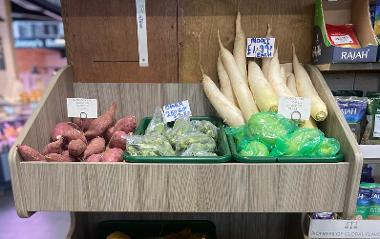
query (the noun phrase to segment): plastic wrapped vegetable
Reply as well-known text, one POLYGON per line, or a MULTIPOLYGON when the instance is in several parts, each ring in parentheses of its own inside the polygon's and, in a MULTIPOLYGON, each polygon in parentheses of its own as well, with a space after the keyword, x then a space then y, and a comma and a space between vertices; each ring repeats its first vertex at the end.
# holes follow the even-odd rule
POLYGON ((297 127, 293 121, 286 118, 276 113, 266 112, 255 113, 249 120, 248 123, 248 134, 256 138, 266 144, 267 146, 272 147, 275 143, 276 139, 284 136, 294 131, 297 127))
POLYGON ((193 127, 190 122, 190 118, 188 117, 184 117, 186 118, 180 118, 176 120, 172 128, 168 128, 165 134, 165 135, 171 144, 175 144, 175 143, 177 140, 177 138, 182 136, 190 132, 195 131, 193 127))
POLYGON ((194 129, 203 133, 215 139, 216 137, 217 139, 218 132, 218 128, 212 123, 210 121, 204 120, 198 121, 200 120, 194 120, 190 122, 194 129))
POLYGON ((158 135, 151 136, 149 135, 126 135, 125 137, 128 143, 128 146, 126 150, 130 155, 135 156, 174 156, 175 153, 170 144, 164 136, 158 135))
POLYGON ((256 140, 248 141, 249 140, 244 140, 240 145, 241 151, 240 149, 239 155, 244 156, 269 156, 269 152, 268 147, 264 144, 256 140))
POLYGON ((239 145, 241 141, 249 137, 248 135, 247 128, 248 130, 247 125, 242 125, 244 126, 236 127, 230 127, 225 129, 226 134, 228 135, 232 135, 235 140, 236 144, 238 144, 239 145))
POLYGON ((324 133, 317 129, 304 128, 300 128, 290 134, 281 137, 276 140, 275 147, 271 154, 274 156, 278 156, 282 155, 287 156, 310 156, 311 154, 318 146, 324 139, 324 133))
POLYGON ((163 113, 161 109, 162 108, 156 108, 152 118, 146 130, 145 131, 145 135, 149 135, 164 134, 165 131, 167 126, 166 125, 165 121, 164 123, 163 113))
POLYGON ((215 144, 211 143, 207 144, 195 143, 196 144, 191 144, 182 154, 181 152, 181 156, 218 156, 216 155, 218 154, 214 153, 215 149, 215 144))
POLYGON ((338 141, 336 139, 332 138, 324 138, 322 142, 315 148, 311 154, 311 156, 322 157, 332 157, 337 155, 337 154, 340 150, 340 145, 338 141))
POLYGON ((195 143, 209 145, 209 147, 213 150, 215 149, 216 145, 215 140, 209 136, 200 132, 191 132, 178 137, 175 143, 175 148, 177 151, 181 151, 186 149, 192 144, 197 144, 195 143))

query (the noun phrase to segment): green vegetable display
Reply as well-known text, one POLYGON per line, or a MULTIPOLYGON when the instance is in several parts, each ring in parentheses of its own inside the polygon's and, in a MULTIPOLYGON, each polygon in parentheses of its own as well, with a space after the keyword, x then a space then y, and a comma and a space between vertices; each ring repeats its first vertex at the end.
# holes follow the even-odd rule
POLYGON ((203 121, 194 120, 190 121, 188 117, 178 119, 174 122, 173 127, 169 127, 164 121, 161 109, 157 109, 145 132, 145 135, 133 135, 125 136, 129 146, 126 149, 127 153, 132 156, 218 156, 215 152, 216 148, 216 139, 218 135, 218 128, 209 121, 201 120, 203 121))
POLYGON ((264 156, 280 157, 284 156, 307 157, 332 157, 337 155, 340 150, 340 144, 335 138, 326 138, 323 132, 318 129, 306 128, 299 128, 296 123, 276 113, 268 112, 260 112, 252 116, 249 120, 247 124, 239 127, 231 128, 226 128, 226 133, 234 138, 236 145, 236 150, 240 156, 264 156))

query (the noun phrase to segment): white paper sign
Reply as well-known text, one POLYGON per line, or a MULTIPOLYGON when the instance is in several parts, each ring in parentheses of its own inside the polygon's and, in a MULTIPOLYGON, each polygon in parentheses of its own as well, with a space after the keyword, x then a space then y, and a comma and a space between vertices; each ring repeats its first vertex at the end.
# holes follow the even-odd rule
POLYGON ((374 120, 374 124, 373 137, 380 137, 380 114, 375 114, 374 120))
POLYGON ((176 120, 176 119, 185 117, 186 116, 191 116, 191 111, 190 106, 188 100, 184 100, 186 101, 183 101, 171 104, 168 104, 163 107, 164 116, 164 120, 167 122, 171 122, 176 120))
POLYGON ((72 117, 91 118, 97 118, 98 116, 98 108, 97 99, 74 98, 67 98, 67 107, 68 117, 72 117))
POLYGON ((380 220, 311 220, 309 230, 309 237, 312 238, 373 238, 380 238, 380 220))
POLYGON ((147 26, 146 7, 145 0, 136 0, 136 11, 137 33, 138 42, 139 62, 139 66, 142 67, 147 67, 149 66, 148 61, 148 52, 147 31, 147 26))
POLYGON ((311 110, 311 100, 310 98, 300 97, 280 97, 279 102, 278 113, 289 119, 298 120, 308 120, 310 116, 311 110))
POLYGON ((275 38, 257 38, 253 37, 255 38, 247 38, 247 42, 246 57, 265 58, 272 58, 275 50, 274 45, 275 47, 275 38))

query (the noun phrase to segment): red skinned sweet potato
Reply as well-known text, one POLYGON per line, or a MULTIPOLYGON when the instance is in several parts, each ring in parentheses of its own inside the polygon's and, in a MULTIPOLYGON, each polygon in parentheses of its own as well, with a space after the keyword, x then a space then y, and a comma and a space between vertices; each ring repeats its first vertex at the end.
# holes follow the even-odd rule
POLYGON ((111 138, 109 144, 109 148, 119 148, 123 150, 127 149, 126 148, 126 140, 127 139, 123 138, 126 134, 124 131, 116 131, 111 138))
POLYGON ((63 152, 62 148, 64 140, 63 137, 61 137, 57 140, 52 142, 45 146, 42 152, 43 156, 44 155, 51 153, 57 153, 59 154, 63 152))
POLYGON ((93 154, 86 159, 85 158, 85 162, 101 162, 103 157, 103 154, 93 154))
POLYGON ((60 138, 64 135, 64 133, 70 130, 74 129, 72 125, 71 125, 66 122, 61 122, 57 124, 51 132, 51 140, 54 141, 58 140, 60 138))
POLYGON ((105 137, 106 142, 109 142, 112 136, 115 131, 115 128, 114 127, 110 127, 110 129, 109 127, 104 135, 104 139, 105 137))
POLYGON ((18 144, 17 149, 21 156, 24 161, 45 161, 44 156, 36 150, 33 148, 26 145, 19 145, 18 144))
POLYGON ((133 132, 135 129, 137 124, 136 121, 136 117, 134 116, 127 116, 123 118, 122 118, 116 122, 116 123, 114 127, 114 131, 123 131, 127 133, 133 132))
POLYGON ((72 119, 72 122, 79 126, 79 127, 83 132, 87 131, 91 123, 94 119, 81 119, 78 117, 72 119))
POLYGON ((98 154, 101 153, 105 151, 105 142, 104 138, 100 137, 95 137, 97 138, 92 139, 84 152, 83 159, 87 159, 90 156, 94 154, 98 154))
POLYGON ((85 143, 87 143, 86 137, 84 136, 83 132, 80 131, 73 128, 71 128, 63 133, 63 135, 64 139, 68 142, 71 142, 73 140, 79 139, 83 141, 85 143))
POLYGON ((48 162, 72 162, 71 159, 71 158, 63 156, 62 154, 52 153, 45 155, 45 160, 48 162))
POLYGON ((102 162, 121 162, 122 160, 122 158, 123 150, 118 148, 111 148, 109 149, 108 149, 103 153, 102 162))
POLYGON ((70 155, 68 150, 64 150, 61 154, 64 158, 65 156, 65 160, 72 162, 75 162, 76 160, 75 158, 70 155))
POLYGON ((89 129, 85 132, 85 136, 88 138, 94 138, 101 135, 106 132, 108 128, 109 128, 113 125, 114 121, 116 108, 116 104, 114 102, 111 107, 102 115, 92 121, 89 127, 89 129))
POLYGON ((70 155, 74 157, 78 157, 83 154, 83 153, 86 149, 87 146, 85 142, 84 143, 81 139, 71 140, 68 146, 68 150, 70 155))

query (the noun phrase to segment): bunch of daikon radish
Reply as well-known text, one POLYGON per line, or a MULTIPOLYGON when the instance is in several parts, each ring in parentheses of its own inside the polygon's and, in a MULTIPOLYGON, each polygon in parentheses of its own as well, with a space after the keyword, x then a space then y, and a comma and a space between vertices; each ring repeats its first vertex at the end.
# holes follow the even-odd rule
MULTIPOLYGON (((211 103, 225 123, 232 127, 240 126, 246 123, 252 115, 260 111, 271 111, 276 112, 278 109, 279 99, 281 96, 290 97, 294 97, 298 96, 311 98, 311 118, 303 123, 301 127, 316 128, 316 121, 321 121, 325 120, 328 114, 327 108, 315 89, 307 72, 297 58, 294 45, 292 45, 293 49, 293 72, 287 72, 284 67, 280 64, 278 56, 278 47, 275 52, 273 58, 262 58, 262 64, 261 68, 255 61, 248 61, 248 68, 246 57, 246 37, 241 25, 241 17, 239 12, 236 19, 236 30, 233 53, 225 48, 221 40, 219 30, 218 37, 220 49, 217 65, 218 76, 220 83, 220 88, 202 71, 203 77, 202 82, 205 93, 211 103)), ((271 30, 268 24, 267 37, 271 37, 271 30)))

